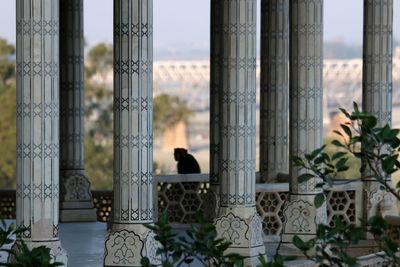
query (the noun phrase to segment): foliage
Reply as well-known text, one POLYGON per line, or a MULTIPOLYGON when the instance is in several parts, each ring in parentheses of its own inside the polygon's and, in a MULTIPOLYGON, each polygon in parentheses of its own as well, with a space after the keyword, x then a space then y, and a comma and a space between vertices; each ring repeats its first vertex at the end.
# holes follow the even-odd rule
POLYGON ((185 102, 181 100, 178 96, 173 96, 166 94, 160 94, 154 98, 154 107, 153 118, 154 129, 156 134, 162 134, 165 130, 174 126, 181 121, 187 123, 189 117, 193 114, 193 110, 188 107, 185 102))
POLYGON ((0 38, 0 90, 5 84, 5 83, 15 76, 15 62, 14 58, 15 54, 15 47, 11 44, 8 43, 7 40, 0 38))
MULTIPOLYGON (((337 173, 338 177, 348 179, 355 179, 360 177, 361 175, 360 171, 361 160, 353 155, 349 154, 348 157, 347 166, 349 166, 349 169, 337 173)), ((326 146, 324 150, 325 153, 332 158, 332 156, 338 152, 346 152, 344 148, 333 145, 332 142, 335 138, 328 137, 324 139, 324 143, 326 146)), ((336 159, 332 161, 335 163, 340 159, 336 159)))
MULTIPOLYGON (((292 156, 293 164, 306 172, 298 177, 298 182, 305 182, 311 179, 320 178, 320 182, 315 187, 333 186, 333 179, 339 173, 349 169, 348 162, 351 156, 360 159, 362 163, 359 168, 361 175, 357 180, 373 179, 380 184, 382 190, 390 192, 396 199, 400 201, 400 194, 387 183, 387 177, 400 169, 400 162, 398 158, 400 148, 399 129, 393 129, 387 124, 380 128, 377 118, 370 114, 359 110, 358 105, 354 102, 354 111, 350 113, 344 109, 340 109, 350 121, 340 125, 343 132, 335 131, 335 133, 342 137, 342 141, 334 140, 330 143, 342 150, 330 155, 326 154, 326 144, 309 154, 305 154, 303 158, 296 156, 292 156)), ((333 227, 322 224, 318 225, 316 238, 303 242, 297 235, 293 239, 293 244, 304 253, 306 257, 313 260, 321 266, 357 266, 356 259, 347 254, 346 250, 350 245, 358 243, 361 238, 368 234, 372 235, 384 254, 381 256, 387 258, 387 264, 397 266, 400 262, 396 254, 399 250, 399 245, 387 236, 388 224, 380 214, 367 219, 360 219, 363 223, 360 228, 353 225, 345 225, 339 218, 335 218, 335 223, 333 227)), ((326 197, 321 193, 315 197, 314 204, 317 208, 321 207, 326 197)))
POLYGON ((6 85, 2 88, 0 88, 0 115, 0 144, 1 142, 0 151, 0 155, 3 155, 0 158, 0 187, 5 188, 11 188, 15 186, 16 168, 16 112, 15 114, 16 106, 16 101, 15 84, 11 83, 6 85))
POLYGON ((0 266, 13 267, 49 267, 62 266, 63 264, 59 262, 51 262, 50 249, 44 246, 40 246, 32 249, 33 250, 29 249, 25 242, 21 240, 16 244, 17 248, 11 249, 4 249, 4 246, 7 245, 12 244, 13 240, 10 236, 16 235, 26 230, 22 228, 16 229, 12 222, 8 227, 3 217, 2 218, 0 214, 0 251, 6 252, 12 255, 14 263, 1 263, 0 261, 0 266))
POLYGON ((85 136, 85 167, 87 174, 91 181, 91 189, 112 189, 113 179, 113 149, 112 144, 103 145, 95 143, 95 139, 94 139, 89 136, 85 136))
MULTIPOLYGON (((152 230, 156 235, 156 240, 160 242, 161 246, 156 253, 162 257, 162 267, 182 266, 184 264, 189 264, 195 260, 203 264, 203 266, 223 266, 228 267, 239 266, 237 267, 243 266, 243 257, 238 254, 231 253, 225 254, 231 243, 224 241, 224 239, 217 238, 217 233, 214 225, 206 222, 204 218, 200 215, 197 215, 197 225, 191 224, 185 235, 177 237, 173 232, 169 223, 168 222, 168 216, 165 212, 154 225, 146 225, 146 227, 152 230)), ((144 266, 150 266, 149 259, 145 256, 140 263, 144 266)))
POLYGON ((100 43, 95 46, 89 51, 86 59, 87 63, 85 67, 85 73, 88 79, 97 73, 104 74, 112 68, 113 64, 113 51, 112 44, 100 43))
POLYGON ((16 156, 16 116, 15 112, 16 108, 16 89, 14 80, 15 76, 15 62, 14 57, 15 49, 13 45, 8 43, 6 40, 0 38, 0 115, 0 155, 2 155, 0 158, 0 187, 5 188, 10 188, 15 186, 16 164, 15 160, 16 156))

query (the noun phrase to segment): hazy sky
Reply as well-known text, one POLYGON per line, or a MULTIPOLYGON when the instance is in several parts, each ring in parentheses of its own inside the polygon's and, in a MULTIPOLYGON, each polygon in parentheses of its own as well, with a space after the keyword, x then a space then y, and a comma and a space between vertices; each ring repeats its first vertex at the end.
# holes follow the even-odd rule
MULTIPOLYGON (((153 0, 154 12, 154 45, 155 49, 164 48, 182 47, 186 46, 191 48, 208 49, 209 43, 209 0, 153 0)), ((362 6, 363 0, 324 0, 324 38, 326 41, 339 40, 351 44, 361 44, 362 40, 362 6)), ((84 0, 85 10, 85 36, 89 44, 93 44, 100 41, 112 41, 112 0, 84 0)), ((0 0, 0 36, 8 39, 15 43, 15 0, 0 0)), ((400 0, 394 0, 395 5, 394 10, 394 37, 400 41, 400 0)))

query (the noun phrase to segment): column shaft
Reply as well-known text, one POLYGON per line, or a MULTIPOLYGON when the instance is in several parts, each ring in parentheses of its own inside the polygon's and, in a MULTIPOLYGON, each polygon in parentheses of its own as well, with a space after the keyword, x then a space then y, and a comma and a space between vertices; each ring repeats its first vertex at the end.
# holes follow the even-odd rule
MULTIPOLYGON (((290 0, 290 7, 290 143, 290 154, 303 157, 307 153, 311 152, 322 145, 323 135, 323 31, 323 0, 290 0)), ((297 179, 304 171, 290 163, 289 170, 291 179, 290 186, 290 199, 284 210, 285 221, 283 228, 282 244, 280 253, 287 254, 297 253, 292 244, 293 235, 298 235, 304 240, 313 238, 316 233, 316 227, 318 223, 326 223, 326 206, 316 209, 313 203, 315 195, 323 191, 314 187, 318 182, 317 177, 303 183, 298 183, 297 179)))
POLYGON ((105 244, 104 266, 140 266, 141 256, 148 256, 153 264, 159 264, 159 260, 156 255, 158 244, 154 239, 154 233, 148 230, 143 224, 153 222, 152 183, 152 62, 153 57, 152 28, 152 0, 140 0, 136 1, 124 0, 114 0, 114 194, 113 221, 110 233, 105 244))
POLYGON ((58 228, 59 210, 59 126, 59 75, 58 66, 59 38, 58 33, 59 17, 57 0, 40 0, 36 1, 22 0, 16 0, 16 14, 17 36, 16 40, 17 68, 17 226, 27 228, 18 238, 24 240, 30 248, 44 245, 50 248, 52 254, 56 260, 67 264, 67 256, 59 241, 58 228))
POLYGON ((256 160, 255 156, 256 118, 256 0, 221 0, 222 9, 221 60, 220 72, 222 84, 218 102, 219 106, 220 122, 219 133, 220 149, 218 166, 220 183, 220 203, 219 216, 215 223, 220 236, 233 243, 231 250, 250 257, 249 264, 256 264, 257 255, 265 253, 262 237, 262 226, 261 220, 255 209, 255 166, 256 160), (231 230, 235 232, 234 238, 228 234, 231 230))
MULTIPOLYGON (((363 110, 377 117, 379 126, 383 126, 387 124, 391 124, 392 104, 392 67, 393 45, 393 0, 364 0, 363 50, 363 61, 362 102, 363 110)), ((365 202, 364 216, 368 218, 375 215, 378 209, 384 209, 380 211, 392 214, 397 214, 395 204, 395 200, 390 193, 380 189, 380 184, 372 179, 370 179, 364 182, 365 202)), ((387 182, 391 185, 391 179, 388 175, 387 182)), ((368 168, 364 174, 368 175, 368 168)))
POLYGON ((60 168, 61 190, 60 217, 60 221, 96 221, 96 214, 92 200, 90 189, 90 183, 85 173, 84 162, 84 70, 84 47, 83 24, 83 0, 60 0, 60 113, 60 168))
POLYGON ((289 60, 289 0, 261 0, 261 42, 260 105, 260 168, 261 180, 264 182, 276 182, 278 173, 288 173, 289 147, 288 148, 289 104, 288 106, 289 96, 288 68, 289 60))
POLYGON ((210 29, 210 189, 206 197, 205 206, 206 204, 205 215, 211 222, 215 218, 219 204, 220 180, 219 175, 220 145, 219 128, 220 130, 219 97, 222 83, 220 69, 221 71, 221 44, 222 22, 222 6, 220 0, 211 0, 210 29))

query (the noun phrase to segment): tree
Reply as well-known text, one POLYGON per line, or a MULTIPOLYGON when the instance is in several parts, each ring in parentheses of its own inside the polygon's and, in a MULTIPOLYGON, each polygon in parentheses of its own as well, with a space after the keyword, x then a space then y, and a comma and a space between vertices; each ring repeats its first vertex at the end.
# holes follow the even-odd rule
POLYGON ((0 187, 5 188, 10 188, 15 187, 16 171, 16 116, 15 112, 16 108, 16 91, 15 84, 13 83, 9 85, 6 85, 2 88, 0 88, 0 115, 0 156, 0 187))
POLYGON ((102 75, 106 74, 112 68, 113 64, 113 49, 111 44, 104 43, 100 43, 95 46, 89 51, 86 59, 86 63, 85 70, 86 78, 89 79, 93 77, 96 73, 100 73, 102 75))
POLYGON ((0 186, 4 188, 15 187, 16 165, 16 116, 15 112, 16 108, 16 99, 15 74, 15 62, 14 57, 15 49, 13 45, 8 43, 5 39, 0 39, 0 115, 0 152, 2 156, 0 158, 0 186))
POLYGON ((8 43, 7 40, 0 38, 0 89, 4 86, 6 82, 15 77, 15 62, 14 58, 15 54, 15 47, 11 44, 8 43))
POLYGON ((86 129, 85 144, 85 167, 88 177, 90 178, 93 189, 111 189, 113 180, 113 101, 112 90, 106 85, 106 75, 112 70, 113 58, 113 53, 112 46, 104 43, 99 43, 89 51, 86 59, 85 74, 85 105, 86 129))
POLYGON ((178 96, 173 96, 166 94, 160 94, 154 98, 154 103, 153 126, 156 136, 163 135, 163 149, 168 151, 175 147, 188 146, 188 138, 186 129, 189 117, 193 114, 193 110, 188 107, 185 102, 181 100, 178 96))

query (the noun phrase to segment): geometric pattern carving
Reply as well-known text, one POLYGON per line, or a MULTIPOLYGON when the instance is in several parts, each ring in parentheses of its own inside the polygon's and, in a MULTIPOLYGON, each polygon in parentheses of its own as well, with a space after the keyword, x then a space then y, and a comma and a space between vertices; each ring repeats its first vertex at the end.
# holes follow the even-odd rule
POLYGON ((263 0, 261 3, 261 44, 260 79, 260 174, 263 182, 274 182, 278 173, 287 173, 289 164, 288 147, 289 105, 289 77, 288 73, 289 53, 289 0, 263 0))
POLYGON ((0 214, 6 219, 15 219, 16 215, 16 194, 15 190, 12 190, 0 189, 0 214))
MULTIPOLYGON (((323 9, 323 0, 294 0, 289 2, 292 16, 290 23, 290 93, 290 153, 297 156, 300 156, 311 152, 322 145, 323 125, 323 114, 322 110, 323 106, 323 79, 322 81, 323 61, 322 55, 323 27, 322 15, 323 9)), ((292 178, 290 185, 291 192, 295 193, 314 194, 322 191, 315 188, 316 179, 311 179, 307 182, 299 184, 296 178, 303 173, 299 168, 290 163, 290 175, 292 178)))
MULTIPOLYGON (((59 1, 47 0, 16 0, 16 54, 17 104, 17 185, 16 200, 18 208, 17 213, 17 225, 29 229, 20 236, 24 241, 35 246, 39 243, 55 247, 61 247, 57 236, 57 230, 59 218, 59 13, 59 1)), ((59 258, 66 264, 66 256, 64 252, 65 257, 59 258)))
POLYGON ((143 223, 151 223, 153 219, 153 179, 152 175, 153 165, 152 107, 153 99, 152 84, 153 76, 153 17, 152 0, 114 0, 114 44, 113 48, 114 64, 113 72, 114 82, 113 106, 114 112, 114 188, 112 228, 106 246, 105 266, 139 266, 142 253, 147 255, 147 251, 142 251, 146 237, 143 223), (128 243, 125 248, 124 243, 128 243))
POLYGON ((255 206, 255 159, 256 115, 256 7, 256 0, 221 0, 220 4, 223 11, 221 16, 222 23, 220 53, 221 53, 220 74, 223 81, 218 97, 220 118, 219 133, 219 170, 218 174, 221 186, 220 207, 237 206, 255 206))
POLYGON ((170 183, 160 182, 158 185, 158 214, 159 216, 166 211, 168 212, 170 222, 185 224, 196 221, 195 215, 198 213, 204 214, 204 198, 208 191, 209 185, 208 183, 198 182, 170 183))
MULTIPOLYGON (((364 111, 368 112, 378 118, 378 126, 382 127, 386 124, 391 124, 392 116, 392 85, 393 27, 393 0, 364 0, 363 47, 362 105, 364 111)), ((371 181, 366 183, 364 188, 367 198, 363 200, 373 203, 373 199, 376 190, 381 191, 377 194, 382 196, 387 194, 389 199, 391 197, 388 191, 376 189, 380 187, 378 183, 372 181, 375 179, 368 179, 371 181)), ((374 216, 377 211, 373 204, 366 205, 364 213, 368 217, 374 216)), ((373 172, 367 168, 362 175, 368 176, 373 172)), ((393 201, 388 204, 393 203, 391 209, 397 214, 396 208, 393 201)), ((390 186, 391 184, 391 177, 389 176, 385 179, 390 186)))
MULTIPOLYGON (((289 153, 300 157, 322 146, 323 136, 323 30, 323 0, 289 0, 289 6, 290 11, 289 32, 290 36, 289 45, 290 52, 289 75, 290 122, 289 129, 289 153)), ((318 222, 326 223, 326 205, 317 209, 313 204, 315 195, 323 192, 321 188, 314 187, 320 181, 316 177, 302 183, 298 183, 297 177, 305 172, 290 162, 289 173, 291 178, 289 200, 284 209, 285 223, 284 221, 282 240, 286 245, 281 247, 282 251, 291 246, 293 235, 297 234, 302 238, 311 238, 316 232, 318 222)))
POLYGON ((210 184, 220 184, 219 170, 220 150, 220 140, 219 136, 220 126, 220 107, 219 103, 220 99, 220 92, 222 88, 221 74, 220 72, 222 55, 221 54, 222 12, 221 0, 211 0, 210 43, 210 79, 209 83, 210 87, 210 184))
POLYGON ((356 205, 356 193, 355 189, 350 191, 331 191, 327 192, 327 211, 328 219, 327 221, 330 226, 334 226, 334 217, 340 218, 343 223, 347 225, 351 224, 356 225, 356 221, 357 221, 355 205, 356 205))
POLYGON ((281 234, 284 221, 283 210, 284 204, 288 197, 288 192, 258 192, 257 195, 257 205, 256 205, 258 213, 262 217, 263 229, 265 235, 279 235, 281 234))
POLYGON ((102 222, 108 222, 112 215, 113 195, 113 191, 109 190, 93 190, 92 193, 94 206, 96 210, 97 217, 97 221, 102 222))
POLYGON ((84 83, 84 58, 83 13, 83 0, 60 0, 60 112, 60 175, 62 192, 61 199, 61 213, 60 217, 61 221, 74 221, 79 218, 83 221, 91 221, 95 220, 92 201, 90 191, 90 183, 85 174, 84 165, 84 83), (86 213, 86 217, 81 215, 86 213))
POLYGON ((113 221, 117 223, 151 223, 153 218, 152 179, 152 138, 152 49, 152 0, 140 0, 136 1, 124 0, 114 0, 114 114, 114 216, 113 221))
POLYGON ((60 166, 61 170, 84 170, 84 78, 84 46, 83 23, 83 0, 60 0, 60 97, 60 166))

